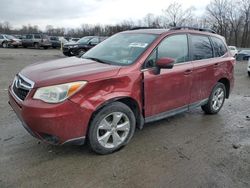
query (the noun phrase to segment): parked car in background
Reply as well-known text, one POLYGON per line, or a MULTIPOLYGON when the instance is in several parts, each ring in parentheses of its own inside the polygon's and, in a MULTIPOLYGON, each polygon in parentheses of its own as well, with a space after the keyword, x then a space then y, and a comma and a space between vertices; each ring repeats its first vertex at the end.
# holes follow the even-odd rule
POLYGON ((43 34, 28 34, 23 36, 25 37, 22 40, 22 46, 25 48, 29 47, 33 47, 39 49, 41 47, 45 48, 43 49, 49 49, 47 48, 51 47, 51 42, 50 44, 49 37, 47 35, 43 34))
POLYGON ((55 36, 49 36, 49 40, 51 44, 51 47, 54 48, 61 48, 61 40, 60 42, 59 37, 55 36))
POLYGON ((248 66, 247 68, 248 72, 249 77, 250 75, 250 57, 248 60, 248 66))
POLYGON ((3 48, 7 48, 10 40, 3 34, 0 34, 0 44, 3 48))
POLYGON ((16 38, 21 39, 23 38, 23 35, 12 35, 16 38))
POLYGON ((70 37, 69 42, 76 42, 81 39, 79 38, 71 38, 70 37))
MULTIPOLYGON (((142 129, 144 124, 158 120, 199 107, 207 114, 217 114, 223 106, 225 99, 229 97, 234 85, 234 70, 235 60, 229 51, 223 38, 209 30, 199 29, 188 29, 174 28, 170 30, 160 29, 132 30, 116 34, 90 50, 80 58, 64 58, 42 63, 30 65, 22 70, 17 74, 9 88, 9 103, 12 107, 28 132, 35 137, 47 143, 58 145, 65 144, 84 144, 86 140, 91 148, 99 154, 108 154, 118 150, 130 142, 136 127, 142 129)), ((86 43, 92 39, 85 38, 86 43)))
POLYGON ((94 36, 87 36, 82 38, 76 42, 72 42, 66 43, 63 47, 63 54, 67 56, 76 56, 80 55, 84 53, 99 43, 106 39, 106 37, 94 36))
POLYGON ((17 37, 15 37, 11 35, 4 34, 0 34, 0 45, 4 48, 10 47, 14 47, 16 48, 22 45, 21 40, 16 38, 17 37))
POLYGON ((238 53, 238 51, 236 47, 234 46, 228 46, 231 53, 235 58, 238 53))
POLYGON ((63 45, 69 42, 65 37, 61 36, 57 37, 59 38, 59 40, 63 45))
POLYGON ((238 61, 247 60, 250 58, 250 50, 243 50, 239 51, 236 57, 237 62, 238 61))

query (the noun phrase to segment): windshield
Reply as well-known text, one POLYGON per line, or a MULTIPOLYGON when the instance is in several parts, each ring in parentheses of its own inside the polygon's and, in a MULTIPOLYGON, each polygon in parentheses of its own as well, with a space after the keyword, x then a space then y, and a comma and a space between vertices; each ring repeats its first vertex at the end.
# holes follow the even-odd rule
POLYGON ((250 50, 244 50, 240 51, 240 53, 243 53, 250 54, 250 50))
POLYGON ((99 60, 99 62, 105 62, 111 64, 129 65, 135 62, 135 61, 147 48, 154 40, 157 36, 158 35, 149 34, 121 33, 113 36, 100 43, 100 44, 90 50, 83 55, 82 58, 99 60))
POLYGON ((86 43, 94 37, 84 37, 80 39, 76 42, 78 43, 85 44, 86 43))
POLYGON ((7 39, 16 39, 14 36, 10 35, 5 35, 7 39))

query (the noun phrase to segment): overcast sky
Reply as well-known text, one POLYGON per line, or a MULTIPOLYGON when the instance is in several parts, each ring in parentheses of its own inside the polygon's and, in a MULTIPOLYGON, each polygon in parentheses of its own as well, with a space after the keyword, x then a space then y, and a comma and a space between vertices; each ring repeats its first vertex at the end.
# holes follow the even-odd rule
MULTIPOLYGON (((82 23, 95 24, 115 24, 127 19, 135 20, 142 19, 146 14, 151 13, 158 15, 161 15, 162 9, 166 9, 170 3, 174 2, 174 0, 0 0, 0 22, 6 21, 10 22, 13 27, 17 28, 27 24, 38 25, 40 29, 44 29, 46 25, 52 25, 56 27, 64 27, 68 28, 73 27, 73 28, 81 26, 82 23)), ((209 2, 209 0, 175 0, 183 5, 183 8, 188 8, 192 6, 196 8, 196 14, 202 14, 206 6, 209 2)))

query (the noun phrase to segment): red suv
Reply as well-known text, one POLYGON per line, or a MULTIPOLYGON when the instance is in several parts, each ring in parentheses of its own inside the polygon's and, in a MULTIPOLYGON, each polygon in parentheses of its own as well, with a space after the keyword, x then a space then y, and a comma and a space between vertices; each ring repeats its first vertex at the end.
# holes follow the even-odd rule
POLYGON ((225 99, 229 97, 230 92, 233 87, 234 79, 233 75, 235 59, 231 56, 223 37, 203 29, 187 28, 174 28, 169 30, 163 29, 146 29, 132 30, 119 33, 109 38, 84 54, 81 58, 71 57, 48 62, 30 65, 17 74, 12 84, 9 88, 9 102, 29 133, 45 142, 53 144, 65 144, 69 143, 82 144, 87 141, 90 147, 97 153, 104 154, 114 152, 129 142, 133 135, 136 127, 141 129, 145 123, 162 119, 191 109, 200 106, 205 113, 212 114, 218 113, 222 107, 225 99))

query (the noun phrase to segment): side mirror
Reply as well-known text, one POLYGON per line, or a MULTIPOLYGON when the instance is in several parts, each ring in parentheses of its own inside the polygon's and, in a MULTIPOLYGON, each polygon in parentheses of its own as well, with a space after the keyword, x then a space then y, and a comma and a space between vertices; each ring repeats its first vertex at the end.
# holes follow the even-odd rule
POLYGON ((175 60, 171 58, 165 57, 161 58, 156 61, 156 67, 154 71, 155 74, 160 74, 160 70, 163 69, 172 69, 174 65, 175 60))
POLYGON ((161 58, 156 61, 156 66, 160 69, 172 69, 174 65, 175 60, 171 58, 165 57, 161 58))

